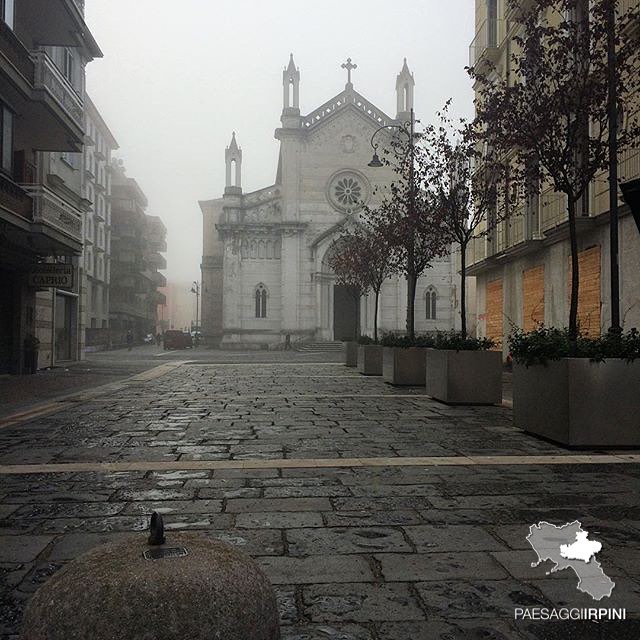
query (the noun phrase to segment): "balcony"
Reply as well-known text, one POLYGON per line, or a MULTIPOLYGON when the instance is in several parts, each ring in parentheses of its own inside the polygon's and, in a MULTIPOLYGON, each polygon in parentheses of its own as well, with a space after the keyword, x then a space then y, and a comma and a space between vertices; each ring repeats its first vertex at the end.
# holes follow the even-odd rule
MULTIPOLYGON (((0 59, 4 58, 9 64, 11 68, 21 76, 21 80, 29 87, 33 85, 35 74, 35 66, 33 61, 30 56, 29 52, 7 24, 2 20, 0 20, 0 59)), ((5 65, 2 64, 3 72, 7 72, 5 65)))
POLYGON ((33 200, 23 189, 1 173, 0 174, 0 207, 8 211, 13 214, 30 221, 33 216, 33 200))
POLYGON ((161 273, 156 271, 157 272, 153 272, 153 280, 154 284, 158 287, 166 287, 167 285, 167 280, 165 276, 161 273))
MULTIPOLYGON (((536 4, 535 0, 520 0, 520 2, 511 4, 507 3, 505 7, 505 19, 508 21, 520 21, 527 12, 536 4)), ((623 0, 624 2, 629 0, 623 0)))
POLYGON ((62 249, 71 249, 71 253, 80 253, 83 245, 83 226, 81 213, 61 198, 42 185, 23 185, 23 190, 34 200, 33 223, 34 231, 47 237, 49 244, 46 246, 51 247, 52 240, 62 249))
POLYGON ((567 200, 566 195, 549 189, 544 192, 540 195, 540 231, 547 232, 557 227, 566 222, 568 218, 567 207, 567 200))
POLYGON ((466 258, 466 262, 467 268, 471 267, 476 264, 483 262, 487 257, 488 241, 487 236, 473 237, 467 247, 466 258))
POLYGON ((148 264, 152 267, 156 269, 163 270, 167 268, 167 263, 165 257, 158 253, 154 252, 146 255, 146 260, 148 264))
POLYGON ((499 59, 501 46, 505 39, 505 21, 501 19, 487 19, 482 24, 469 48, 469 66, 475 67, 484 60, 494 63, 499 59))
POLYGON ((84 0, 19 0, 19 29, 30 36, 34 42, 44 46, 67 46, 74 47, 83 45, 91 57, 99 57, 103 55, 84 20, 84 0))
POLYGON ((73 132, 80 143, 84 140, 84 101, 44 51, 34 51, 32 55, 35 65, 35 76, 34 87, 36 91, 36 97, 41 97, 47 105, 67 126, 73 132))

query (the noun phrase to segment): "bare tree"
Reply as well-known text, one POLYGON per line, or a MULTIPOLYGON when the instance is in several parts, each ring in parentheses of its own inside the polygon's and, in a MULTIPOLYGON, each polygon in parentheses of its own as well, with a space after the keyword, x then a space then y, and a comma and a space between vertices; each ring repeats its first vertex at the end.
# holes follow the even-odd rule
POLYGON ((381 194, 380 204, 376 208, 364 207, 362 220, 383 235, 391 250, 391 266, 396 273, 402 273, 407 281, 407 333, 412 341, 415 337, 415 297, 418 278, 430 267, 433 260, 448 253, 450 245, 440 226, 431 193, 426 187, 429 171, 430 157, 421 142, 422 135, 412 133, 411 140, 406 140, 404 136, 395 136, 384 154, 384 161, 396 174, 395 180, 381 194))
MULTIPOLYGON (((509 61, 511 72, 506 78, 487 66, 470 70, 471 75, 482 86, 476 106, 478 118, 492 147, 506 155, 513 154, 527 171, 529 189, 538 188, 547 181, 557 191, 566 195, 571 255, 571 292, 568 334, 574 342, 578 334, 577 319, 579 288, 578 246, 576 220, 580 203, 585 209, 589 185, 599 171, 606 169, 609 143, 607 127, 609 119, 608 98, 608 44, 606 12, 613 0, 539 0, 524 12, 518 7, 521 3, 509 0, 519 14, 522 28, 515 40, 517 50, 509 61)), ((633 73, 634 46, 622 43, 623 37, 620 30, 615 66, 620 98, 633 95, 638 84, 637 73, 633 73)), ((637 119, 618 131, 617 148, 624 148, 633 142, 638 133, 637 119)))
POLYGON ((438 115, 439 125, 427 127, 425 133, 429 175, 426 186, 432 192, 434 209, 438 212, 439 227, 452 242, 460 245, 461 277, 461 334, 467 337, 466 306, 466 296, 467 250, 473 238, 485 238, 508 213, 510 203, 504 201, 504 207, 498 206, 498 195, 508 196, 511 192, 505 189, 499 190, 498 185, 504 181, 507 169, 490 155, 482 152, 483 135, 476 123, 467 123, 462 119, 457 127, 448 117, 448 102, 438 115))

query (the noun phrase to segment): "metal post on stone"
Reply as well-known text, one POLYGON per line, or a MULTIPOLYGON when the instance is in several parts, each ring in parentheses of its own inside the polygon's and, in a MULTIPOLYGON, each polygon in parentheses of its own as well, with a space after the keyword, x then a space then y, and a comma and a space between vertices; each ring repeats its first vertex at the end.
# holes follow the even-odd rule
POLYGON ((162 516, 153 513, 149 538, 133 535, 124 540, 100 546, 77 558, 46 582, 35 594, 26 608, 22 640, 130 640, 138 637, 159 640, 280 640, 279 614, 275 592, 267 577, 254 560, 244 553, 219 540, 195 533, 176 533, 166 540, 162 516))

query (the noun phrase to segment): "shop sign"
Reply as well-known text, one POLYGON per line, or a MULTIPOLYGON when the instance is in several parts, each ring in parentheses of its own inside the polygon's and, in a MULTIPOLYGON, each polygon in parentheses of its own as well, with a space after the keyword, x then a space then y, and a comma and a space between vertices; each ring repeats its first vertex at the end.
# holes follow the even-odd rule
POLYGON ((65 264, 39 264, 30 271, 28 278, 28 282, 29 286, 39 288, 49 288, 72 289, 74 284, 74 269, 73 265, 65 264))

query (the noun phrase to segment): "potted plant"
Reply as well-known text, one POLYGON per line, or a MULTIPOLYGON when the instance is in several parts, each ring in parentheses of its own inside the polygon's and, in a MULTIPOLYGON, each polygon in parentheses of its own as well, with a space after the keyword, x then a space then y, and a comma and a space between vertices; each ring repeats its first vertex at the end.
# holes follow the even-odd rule
POLYGON ((529 433, 549 439, 569 447, 640 447, 640 334, 635 328, 628 332, 610 331, 601 337, 589 338, 580 335, 574 340, 569 329, 539 327, 530 333, 517 332, 510 337, 510 348, 514 362, 513 385, 513 405, 515 425, 529 433))
POLYGON ((356 367, 358 363, 358 349, 359 345, 357 341, 344 341, 345 367, 356 367))
POLYGON ((490 339, 469 337, 460 332, 439 333, 436 337, 433 349, 427 350, 425 359, 426 379, 426 393, 434 399, 453 404, 502 404, 502 355, 500 351, 490 351, 496 344, 490 339))
POLYGON ((425 386, 425 351, 435 345, 433 337, 425 335, 419 335, 412 339, 407 336, 399 336, 392 334, 385 334, 381 341, 383 347, 382 362, 382 373, 384 381, 395 386, 425 386))
POLYGON ((378 376, 382 375, 382 359, 383 347, 372 338, 368 336, 361 336, 358 342, 357 363, 358 371, 364 375, 374 375, 378 376))

